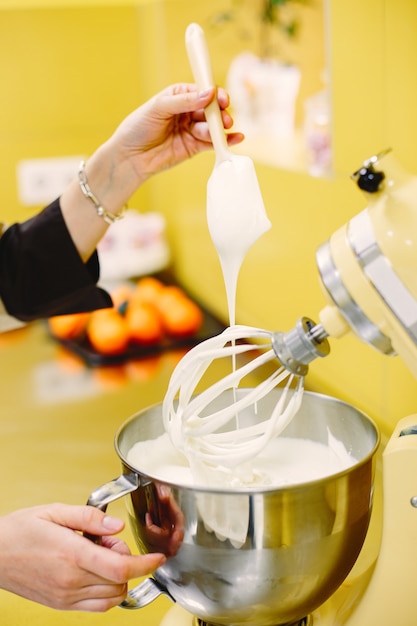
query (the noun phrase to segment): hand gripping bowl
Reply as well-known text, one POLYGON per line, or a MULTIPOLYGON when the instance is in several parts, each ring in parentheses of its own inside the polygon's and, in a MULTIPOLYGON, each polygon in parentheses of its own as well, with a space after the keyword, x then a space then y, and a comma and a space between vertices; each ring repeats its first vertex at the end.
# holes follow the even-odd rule
MULTIPOLYGON (((346 577, 356 560, 366 535, 371 511, 375 453, 379 444, 379 433, 373 422, 355 407, 331 397, 305 392, 299 412, 282 435, 327 443, 329 434, 341 441, 358 461, 346 470, 318 480, 277 488, 255 488, 241 492, 181 486, 174 481, 161 483, 127 462, 128 451, 137 442, 156 438, 163 432, 161 404, 135 414, 121 426, 115 437, 115 447, 122 463, 122 475, 94 491, 88 503, 105 510, 108 503, 128 493, 128 516, 140 552, 161 551, 168 556, 166 563, 131 592, 122 606, 135 609, 143 606, 160 594, 165 593, 191 614, 212 625, 255 626, 272 626, 294 623, 308 615, 332 595, 346 577), (218 532, 220 528, 231 528, 236 522, 245 528, 244 538, 237 546, 218 532)), ((280 391, 276 390, 261 401, 256 414, 238 417, 252 422, 273 409, 280 391)))

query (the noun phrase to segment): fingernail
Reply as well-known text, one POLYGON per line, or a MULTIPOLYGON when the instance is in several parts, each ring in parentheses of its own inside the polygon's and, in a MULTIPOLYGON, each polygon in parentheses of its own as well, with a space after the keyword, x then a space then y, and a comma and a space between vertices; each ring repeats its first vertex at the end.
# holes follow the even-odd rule
POLYGON ((198 95, 199 99, 204 99, 209 95, 212 93, 212 89, 208 89, 201 91, 198 95))
POLYGON ((163 485, 158 485, 158 494, 160 498, 168 498, 170 495, 170 490, 167 486, 163 485))
POLYGON ((120 519, 109 516, 106 515, 103 519, 102 521, 102 525, 107 529, 113 531, 118 531, 122 529, 124 525, 124 522, 120 519))

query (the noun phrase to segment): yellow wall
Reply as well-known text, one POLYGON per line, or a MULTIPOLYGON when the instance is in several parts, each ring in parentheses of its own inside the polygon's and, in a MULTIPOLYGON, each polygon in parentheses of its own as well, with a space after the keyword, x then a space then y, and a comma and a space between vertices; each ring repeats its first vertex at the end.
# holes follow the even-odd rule
MULTIPOLYGON (((0 163, 3 219, 24 219, 31 211, 18 206, 14 168, 20 158, 88 154, 105 138, 128 111, 169 82, 191 79, 183 42, 185 27, 191 21, 199 21, 206 29, 218 81, 223 83, 228 62, 242 45, 227 30, 220 33, 208 29, 208 18, 226 3, 222 0, 73 1, 0 0, 0 76, 2 87, 0 126, 0 163)), ((366 204, 364 198, 349 179, 349 174, 367 157, 390 144, 405 167, 417 173, 416 138, 417 2, 408 0, 329 0, 329 63, 332 90, 335 176, 331 179, 314 179, 298 173, 257 165, 260 184, 273 228, 250 252, 241 271, 237 301, 237 321, 287 331, 302 314, 315 318, 323 305, 315 263, 315 249, 366 204)), ((136 196, 135 205, 142 209, 158 209, 166 214, 177 270, 184 283, 212 309, 226 318, 226 300, 219 265, 208 235, 205 220, 205 186, 213 165, 213 154, 206 154, 152 180, 136 196)), ((327 359, 312 364, 307 381, 314 388, 339 395, 361 406, 389 428, 403 415, 417 410, 417 384, 399 360, 380 356, 353 337, 332 342, 332 353, 327 359)))
MULTIPOLYGON (((1 219, 7 221, 25 219, 34 210, 19 206, 16 181, 16 164, 22 159, 88 154, 107 138, 124 116, 141 103, 155 87, 157 75, 156 42, 149 46, 144 43, 149 36, 149 28, 153 30, 161 11, 160 3, 150 2, 83 2, 54 0, 38 2, 33 0, 11 2, 0 0, 0 79, 2 87, 0 125, 0 166, 2 185, 2 198, 1 219)), ((158 86, 165 80, 158 79, 158 86)))

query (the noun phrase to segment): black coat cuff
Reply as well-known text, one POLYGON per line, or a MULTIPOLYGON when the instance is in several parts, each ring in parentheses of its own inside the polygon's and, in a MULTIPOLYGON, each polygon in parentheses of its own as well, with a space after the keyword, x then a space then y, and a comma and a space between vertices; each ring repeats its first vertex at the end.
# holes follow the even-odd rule
POLYGON ((93 253, 87 263, 83 263, 68 231, 60 209, 59 198, 40 213, 23 223, 11 225, 0 239, 0 295, 7 312, 14 317, 26 321, 58 315, 92 310, 112 306, 111 298, 105 291, 96 286, 99 276, 99 263, 97 253, 93 253))

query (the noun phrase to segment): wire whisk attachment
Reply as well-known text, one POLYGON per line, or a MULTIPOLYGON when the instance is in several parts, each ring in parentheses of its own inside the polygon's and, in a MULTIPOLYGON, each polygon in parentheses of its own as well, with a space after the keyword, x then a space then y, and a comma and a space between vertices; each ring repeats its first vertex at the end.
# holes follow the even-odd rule
POLYGON ((163 404, 163 415, 164 425, 175 447, 183 452, 192 464, 229 468, 233 468, 251 459, 261 452, 268 442, 284 430, 298 410, 302 400, 304 377, 291 372, 279 363, 272 344, 273 332, 249 326, 235 325, 228 328, 223 332, 200 343, 187 352, 174 371, 163 404), (199 393, 196 391, 208 369, 216 360, 226 358, 231 359, 231 371, 199 393), (284 388, 271 414, 259 416, 259 420, 245 420, 245 415, 253 416, 257 411, 257 403, 273 389, 285 382, 284 388), (260 381, 257 385, 235 391, 248 375, 259 375, 260 381), (275 361, 278 365, 262 379, 261 368, 275 361), (243 359, 243 365, 236 364, 243 359))

